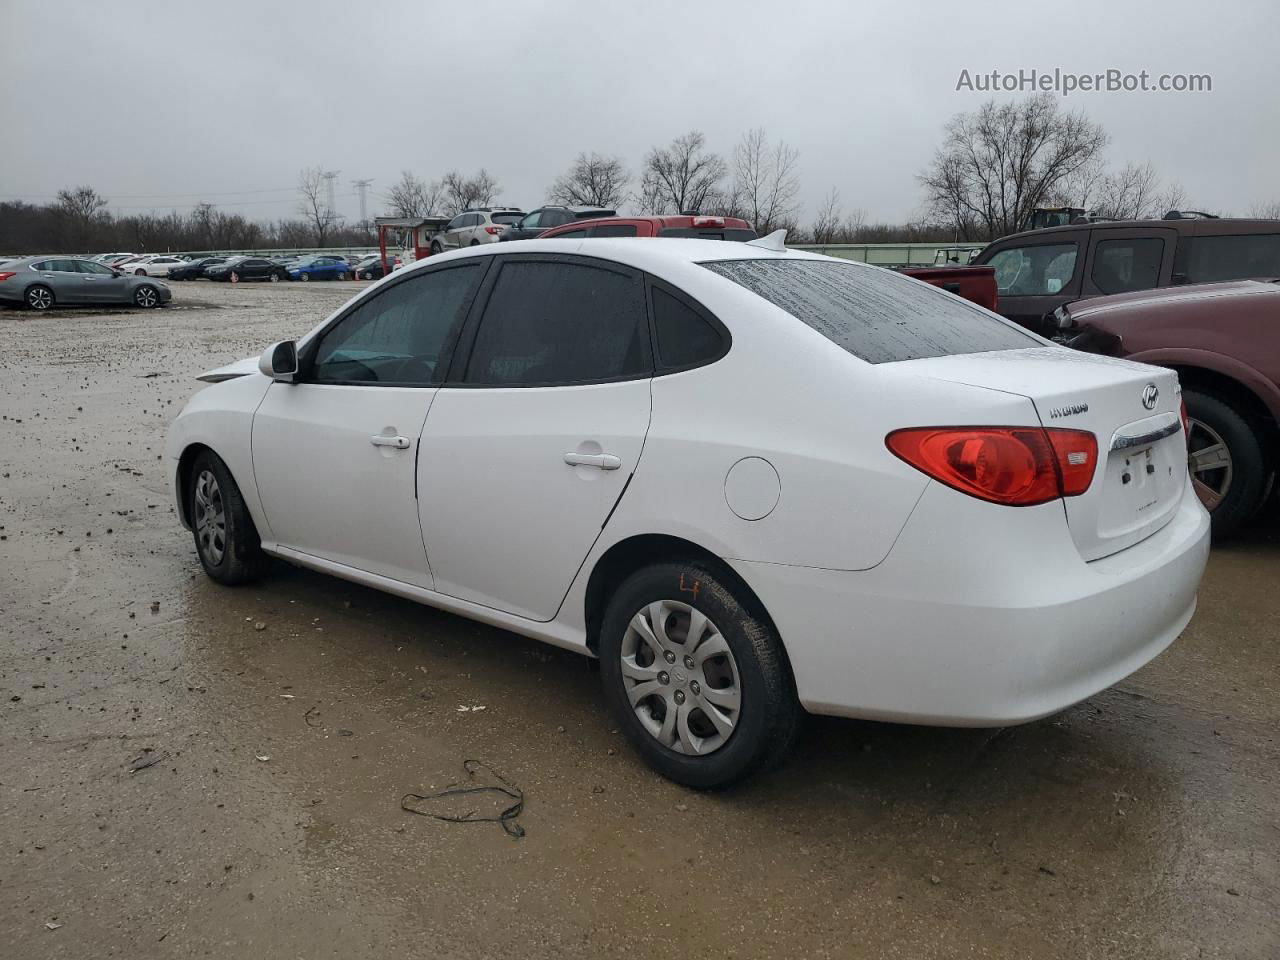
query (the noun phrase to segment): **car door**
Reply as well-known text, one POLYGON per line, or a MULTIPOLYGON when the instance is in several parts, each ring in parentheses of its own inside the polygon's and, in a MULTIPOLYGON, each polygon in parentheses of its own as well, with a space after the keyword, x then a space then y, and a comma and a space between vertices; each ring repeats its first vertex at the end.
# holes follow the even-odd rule
POLYGON ((404 583, 430 588, 432 580, 418 518, 415 466, 422 428, 463 321, 484 272, 484 263, 472 262, 416 273, 361 299, 301 351, 298 383, 272 383, 252 422, 253 471, 272 539, 280 546, 404 583))
POLYGON ((539 621, 553 619, 573 579, 622 494, 640 458, 650 416, 652 366, 642 283, 638 273, 605 261, 565 256, 507 255, 495 265, 463 339, 468 359, 436 396, 424 430, 419 465, 419 513, 438 592, 539 621))
POLYGON ((1091 232, 1088 258, 1081 282, 1081 297, 1099 296, 1151 289, 1168 285, 1172 273, 1177 231, 1165 228, 1138 228, 1134 229, 1096 229, 1091 232))
POLYGON ((37 270, 43 283, 52 288, 56 303, 86 303, 86 292, 83 276, 79 271, 77 261, 69 259, 51 259, 33 265, 33 269, 37 270))
POLYGON ((75 262, 82 276, 82 290, 84 302, 103 303, 129 302, 131 298, 131 290, 128 278, 99 263, 84 260, 75 262))
POLYGON ((538 210, 527 215, 523 218, 515 229, 514 239, 527 239, 536 237, 543 230, 548 229, 541 223, 545 211, 538 210))
POLYGON ((460 244, 460 235, 469 218, 470 214, 460 214, 452 219, 446 226, 441 236, 442 245, 446 248, 457 248, 460 244))
POLYGON ((1045 318, 1065 302, 1079 298, 1089 230, 1055 232, 1044 237, 984 253, 978 262, 994 267, 998 292, 998 311, 1006 317, 1038 333, 1045 332, 1045 318))

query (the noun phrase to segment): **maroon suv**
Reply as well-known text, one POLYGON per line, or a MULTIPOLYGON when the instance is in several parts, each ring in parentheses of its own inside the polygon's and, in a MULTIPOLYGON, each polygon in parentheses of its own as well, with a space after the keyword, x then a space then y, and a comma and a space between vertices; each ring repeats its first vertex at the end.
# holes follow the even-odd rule
POLYGON ((1190 471, 1196 490, 1211 513, 1215 536, 1229 536, 1254 514, 1268 492, 1277 461, 1280 437, 1280 282, 1243 280, 1135 292, 1068 303, 1055 311, 1059 340, 1079 349, 1158 365, 1178 371, 1188 418, 1190 471))

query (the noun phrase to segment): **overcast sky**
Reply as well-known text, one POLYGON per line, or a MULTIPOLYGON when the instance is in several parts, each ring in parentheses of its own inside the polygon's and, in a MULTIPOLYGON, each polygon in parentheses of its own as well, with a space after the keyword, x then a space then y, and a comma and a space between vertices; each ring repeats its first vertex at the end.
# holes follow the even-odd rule
POLYGON ((1245 214, 1253 203, 1280 201, 1277 161, 1280 150, 1280 3, 1168 0, 1159 3, 917 2, 622 2, 557 0, 374 2, 139 2, 51 3, 46 0, 0 0, 0 90, 4 94, 0 197, 40 201, 66 185, 90 184, 112 200, 112 209, 188 209, 200 199, 263 220, 294 215, 299 169, 314 166, 340 171, 337 207, 348 218, 359 215, 351 179, 373 178, 370 215, 383 211, 380 196, 405 168, 431 180, 448 170, 487 168, 502 186, 501 202, 531 209, 580 150, 620 155, 634 172, 649 147, 696 128, 726 157, 743 131, 759 125, 799 149, 804 224, 831 186, 871 221, 907 219, 922 206, 918 181, 950 115, 977 107, 989 94, 955 91, 960 72, 1037 70, 1209 73, 1210 93, 1078 93, 1063 102, 1106 126, 1112 163, 1152 161, 1166 178, 1182 182, 1188 207, 1245 214))

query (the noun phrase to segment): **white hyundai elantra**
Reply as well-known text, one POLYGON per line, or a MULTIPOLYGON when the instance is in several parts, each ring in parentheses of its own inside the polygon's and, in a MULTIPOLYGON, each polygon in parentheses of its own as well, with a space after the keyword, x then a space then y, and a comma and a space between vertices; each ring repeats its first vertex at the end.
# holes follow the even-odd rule
POLYGON ((695 787, 720 787, 776 761, 794 741, 803 712, 943 725, 1006 725, 1050 715, 1119 681, 1161 652, 1190 621, 1208 550, 1209 520, 1188 482, 1178 379, 1168 370, 1068 351, 941 290, 877 267, 787 250, 769 238, 749 244, 677 239, 549 240, 487 246, 431 258, 372 285, 300 340, 213 372, 172 426, 168 448, 180 515, 211 578, 232 585, 262 574, 271 555, 599 658, 605 696, 633 744, 662 774, 695 787))

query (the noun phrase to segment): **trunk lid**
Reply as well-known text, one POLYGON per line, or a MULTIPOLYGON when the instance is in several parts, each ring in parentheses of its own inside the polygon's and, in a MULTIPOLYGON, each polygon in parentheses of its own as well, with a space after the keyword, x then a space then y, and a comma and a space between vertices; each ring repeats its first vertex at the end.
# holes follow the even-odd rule
POLYGON ((1097 437, 1098 463, 1091 485, 1083 495, 1063 499, 1067 521, 1075 543, 1085 561, 1100 559, 1139 542, 1162 528, 1173 517, 1187 481, 1185 438, 1180 419, 1181 396, 1176 374, 1162 368, 1052 347, 920 359, 893 364, 914 375, 1011 393, 1031 399, 1043 426, 1087 430, 1097 437))

